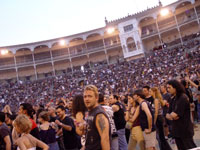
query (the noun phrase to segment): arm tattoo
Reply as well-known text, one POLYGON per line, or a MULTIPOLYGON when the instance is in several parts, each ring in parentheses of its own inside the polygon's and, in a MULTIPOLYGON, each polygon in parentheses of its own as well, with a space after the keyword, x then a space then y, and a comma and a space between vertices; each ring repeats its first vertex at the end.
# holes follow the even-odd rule
POLYGON ((102 133, 105 128, 105 119, 103 118, 103 114, 100 114, 98 119, 98 123, 100 127, 101 131, 102 133))

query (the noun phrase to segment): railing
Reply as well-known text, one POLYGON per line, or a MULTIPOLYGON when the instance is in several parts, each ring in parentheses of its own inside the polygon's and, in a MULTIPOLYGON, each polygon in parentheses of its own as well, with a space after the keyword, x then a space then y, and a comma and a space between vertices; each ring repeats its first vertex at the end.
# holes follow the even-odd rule
MULTIPOLYGON (((72 57, 77 57, 82 55, 86 55, 88 53, 93 53, 97 52, 102 51, 104 50, 104 46, 99 46, 101 47, 98 47, 86 50, 86 49, 83 51, 72 54, 68 55, 70 54, 64 55, 60 55, 52 58, 54 62, 55 61, 64 60, 71 58, 70 57, 74 58, 72 57)), ((39 59, 35 58, 35 64, 37 65, 41 64, 50 63, 52 61, 50 57, 49 56, 41 59, 39 59)), ((29 61, 25 61, 17 62, 16 66, 21 68, 22 67, 32 66, 34 65, 33 60, 29 61)), ((15 69, 15 64, 4 64, 0 66, 0 70, 15 69)), ((114 43, 111 45, 106 45, 105 47, 106 49, 110 49, 114 48, 119 47, 121 43, 119 41, 118 43, 114 43)))
POLYGON ((61 55, 54 57, 53 58, 54 61, 64 60, 69 58, 69 54, 65 55, 61 55))
MULTIPOLYGON (((168 23, 167 27, 166 24, 161 25, 163 26, 159 25, 159 27, 160 32, 162 32, 166 30, 171 29, 175 27, 176 27, 176 23, 172 22, 168 23)), ((179 20, 178 24, 179 26, 194 20, 198 18, 194 15, 189 18, 187 18, 180 22, 179 20)), ((155 31, 148 33, 150 34, 146 34, 146 33, 141 35, 141 38, 147 38, 159 32, 157 30, 153 30, 155 31)))
POLYGON ((173 22, 170 22, 166 24, 159 25, 159 30, 161 31, 169 29, 176 26, 176 22, 175 21, 171 21, 173 22))
POLYGON ((141 38, 146 38, 153 35, 158 33, 157 28, 155 31, 154 29, 151 33, 150 31, 149 34, 145 33, 146 34, 142 34, 141 38))
POLYGON ((185 17, 183 20, 180 21, 182 22, 178 21, 178 25, 182 25, 183 24, 191 21, 197 19, 197 17, 195 15, 195 14, 190 17, 190 18, 186 16, 185 17))
POLYGON ((17 67, 22 67, 33 66, 34 64, 32 60, 32 62, 30 61, 26 62, 17 63, 17 67))

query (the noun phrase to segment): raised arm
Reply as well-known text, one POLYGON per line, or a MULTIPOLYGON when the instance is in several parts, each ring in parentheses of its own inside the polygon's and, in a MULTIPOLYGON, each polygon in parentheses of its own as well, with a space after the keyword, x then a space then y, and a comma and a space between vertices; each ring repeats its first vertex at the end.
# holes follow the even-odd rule
POLYGON ((16 142, 19 137, 19 135, 16 131, 15 126, 12 131, 12 134, 13 144, 16 144, 16 142))
POLYGON ((191 80, 190 79, 189 77, 185 77, 185 80, 189 82, 191 85, 192 86, 196 88, 198 88, 198 85, 196 84, 191 80))

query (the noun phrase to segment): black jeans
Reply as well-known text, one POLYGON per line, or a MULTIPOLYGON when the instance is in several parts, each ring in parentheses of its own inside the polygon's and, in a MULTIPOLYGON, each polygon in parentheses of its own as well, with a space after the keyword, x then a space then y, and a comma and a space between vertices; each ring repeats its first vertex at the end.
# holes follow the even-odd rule
POLYGON ((166 141, 164 133, 164 123, 163 125, 164 121, 164 117, 162 115, 158 115, 156 123, 156 127, 157 139, 159 144, 160 150, 172 150, 168 142, 166 141))
POLYGON ((178 148, 178 150, 186 150, 191 149, 197 147, 195 143, 194 142, 192 137, 190 138, 177 138, 175 137, 176 144, 178 148))

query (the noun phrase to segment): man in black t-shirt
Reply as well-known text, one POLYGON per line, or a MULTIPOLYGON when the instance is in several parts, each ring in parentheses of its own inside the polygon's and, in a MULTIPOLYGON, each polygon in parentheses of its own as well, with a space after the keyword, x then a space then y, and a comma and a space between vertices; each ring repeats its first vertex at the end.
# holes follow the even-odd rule
POLYGON ((65 111, 65 107, 63 106, 58 106, 56 109, 57 114, 60 120, 61 121, 57 120, 54 122, 61 127, 62 127, 63 137, 63 139, 65 147, 66 150, 78 150, 78 138, 76 132, 74 123, 72 119, 66 116, 65 111))
POLYGON ((116 127, 118 136, 119 146, 119 150, 127 150, 128 148, 128 146, 125 135, 125 126, 126 124, 125 117, 124 113, 125 114, 123 105, 119 102, 119 97, 116 95, 111 95, 110 98, 110 102, 112 106, 112 109, 114 113, 114 117, 113 117, 116 127))
POLYGON ((166 114, 166 118, 170 120, 172 120, 172 134, 175 139, 178 149, 183 150, 194 148, 196 147, 196 146, 193 140, 194 132, 194 131, 190 116, 190 106, 189 99, 185 93, 185 92, 184 88, 182 84, 176 80, 171 80, 167 82, 167 87, 168 91, 173 97, 171 104, 169 108, 169 112, 166 114))
POLYGON ((150 93, 150 87, 148 86, 144 86, 143 89, 142 89, 145 96, 145 100, 150 104, 151 108, 154 108, 154 99, 150 93))
POLYGON ((5 114, 2 112, 0 112, 0 150, 11 150, 11 142, 10 135, 10 131, 6 124, 5 123, 5 114))

